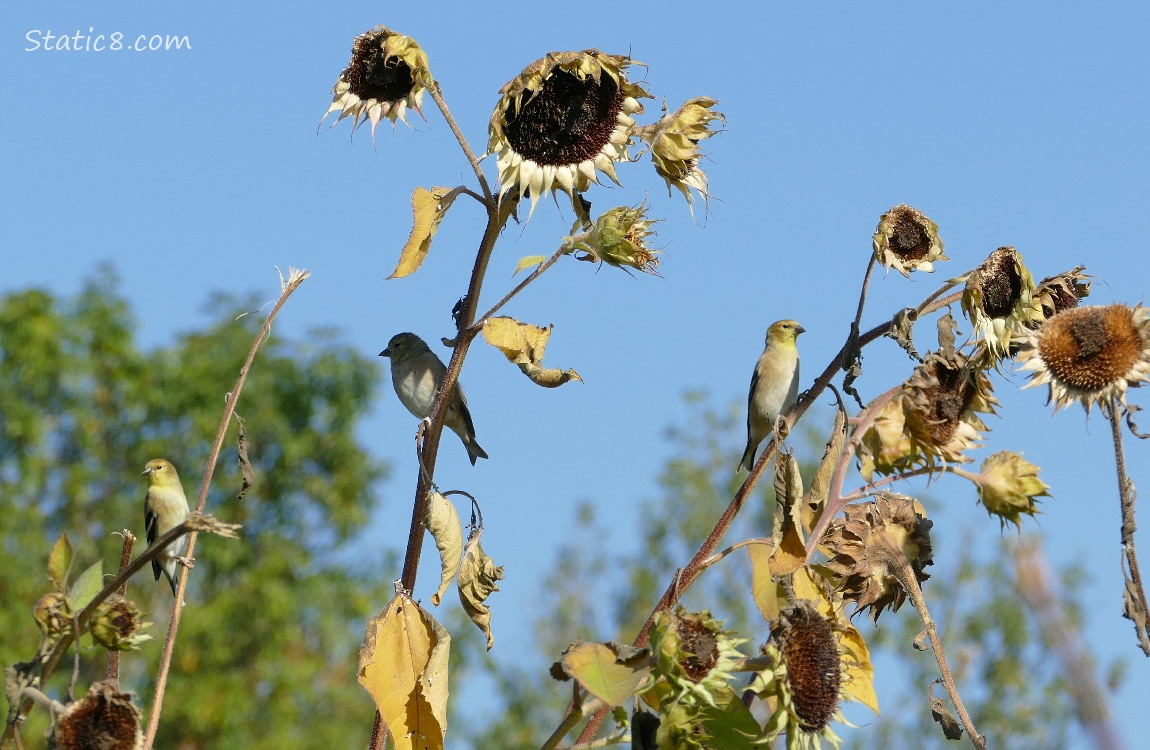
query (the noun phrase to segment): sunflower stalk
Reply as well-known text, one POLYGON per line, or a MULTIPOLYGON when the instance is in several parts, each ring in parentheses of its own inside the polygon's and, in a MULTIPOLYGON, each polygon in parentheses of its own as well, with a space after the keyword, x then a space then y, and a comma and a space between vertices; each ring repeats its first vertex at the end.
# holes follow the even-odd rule
POLYGON ((1134 535, 1136 530, 1135 515, 1136 492, 1134 483, 1127 475, 1121 433, 1120 403, 1117 398, 1112 398, 1107 406, 1113 441, 1122 519, 1120 529, 1123 558, 1125 565, 1123 572, 1125 596, 1124 616, 1133 622, 1139 647, 1145 655, 1150 656, 1150 631, 1147 620, 1148 614, 1147 602, 1137 560, 1134 535))
POLYGON ((944 654, 942 642, 935 623, 929 611, 918 580, 908 558, 899 550, 893 549, 888 560, 888 569, 900 582, 918 613, 931 645, 945 689, 973 746, 978 750, 987 750, 986 738, 978 733, 964 705, 944 654))

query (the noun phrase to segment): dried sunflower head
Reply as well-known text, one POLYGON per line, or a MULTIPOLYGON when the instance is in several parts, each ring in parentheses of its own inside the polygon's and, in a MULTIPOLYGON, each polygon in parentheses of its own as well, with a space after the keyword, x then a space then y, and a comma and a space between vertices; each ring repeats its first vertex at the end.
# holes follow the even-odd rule
POLYGON ((91 685, 87 696, 67 705, 57 718, 49 746, 62 750, 88 750, 95 747, 104 750, 137 750, 143 746, 143 734, 140 724, 140 710, 132 703, 132 694, 120 692, 115 680, 107 680, 91 685))
POLYGON ((938 457, 946 461, 970 461, 962 453, 976 445, 986 427, 978 413, 993 413, 996 402, 989 377, 960 352, 954 351, 948 354, 936 353, 927 356, 904 386, 904 409, 906 429, 911 438, 913 453, 923 455, 928 461, 938 457))
POLYGON ((1071 270, 1043 279, 1036 287, 1033 297, 1035 304, 1041 312, 1041 319, 1033 322, 1036 327, 1063 310, 1077 307, 1082 299, 1089 296, 1092 284, 1090 275, 1084 273, 1085 267, 1079 266, 1071 270))
POLYGON ((1041 314, 1033 302, 1034 286, 1033 277, 1023 263, 1021 255, 1012 247, 1001 247, 996 250, 968 276, 961 302, 962 308, 975 328, 975 333, 981 340, 992 362, 996 362, 1009 351, 1012 339, 1025 335, 1031 325, 1041 314))
POLYGON ((907 277, 913 271, 933 272, 933 262, 949 260, 945 255, 937 224, 913 207, 904 204, 895 206, 881 216, 872 239, 874 258, 887 269, 894 268, 907 277))
POLYGON ((531 64, 501 88, 501 97, 490 119, 488 152, 497 156, 501 197, 516 187, 516 196, 530 195, 532 210, 543 195, 560 190, 570 196, 587 190, 592 182, 598 182, 597 169, 618 183, 614 163, 631 160, 628 151, 636 124, 631 116, 644 110, 638 99, 650 96, 642 87, 629 81, 625 70, 634 62, 623 56, 609 55, 593 49, 580 52, 554 52, 531 64))
POLYGON ((1150 312, 1140 305, 1075 306, 1058 313, 1020 342, 1017 360, 1023 370, 1032 372, 1027 388, 1045 384, 1049 386, 1048 402, 1053 401, 1057 410, 1077 401, 1089 412, 1095 402, 1106 408, 1113 400, 1125 406, 1126 389, 1150 379, 1150 312))
POLYGON ((398 118, 406 123, 406 110, 410 108, 422 116, 421 110, 423 93, 429 86, 434 85, 426 54, 415 40, 382 26, 378 26, 354 39, 350 64, 341 74, 332 90, 333 100, 323 119, 334 112, 341 111, 336 123, 348 116, 353 116, 353 131, 365 121, 370 121, 373 140, 378 123, 385 118, 394 124, 398 118))
POLYGON ((924 568, 933 564, 932 549, 929 533, 932 524, 921 511, 921 506, 912 498, 892 493, 879 493, 873 501, 846 505, 843 515, 833 521, 823 542, 829 551, 830 559, 826 566, 839 577, 838 588, 844 599, 856 602, 855 614, 870 607, 872 621, 876 622, 883 609, 888 606, 896 612, 907 597, 906 587, 898 575, 904 557, 919 583, 929 578, 924 568))
POLYGON ((771 637, 760 652, 773 666, 757 673, 751 687, 773 710, 765 725, 761 742, 770 742, 785 733, 788 748, 820 748, 824 739, 837 748, 841 741, 831 728, 831 721, 844 721, 839 708, 843 687, 843 653, 833 623, 811 602, 799 599, 781 612, 771 629, 771 637))
POLYGON ((705 96, 688 100, 673 113, 668 113, 665 102, 663 106, 663 115, 656 123, 636 128, 636 135, 649 145, 656 172, 666 181, 669 193, 672 187, 680 191, 693 211, 692 189, 698 192, 706 204, 709 198, 706 175, 698 165, 702 154, 699 143, 720 131, 725 120, 724 114, 713 110, 718 102, 705 96))

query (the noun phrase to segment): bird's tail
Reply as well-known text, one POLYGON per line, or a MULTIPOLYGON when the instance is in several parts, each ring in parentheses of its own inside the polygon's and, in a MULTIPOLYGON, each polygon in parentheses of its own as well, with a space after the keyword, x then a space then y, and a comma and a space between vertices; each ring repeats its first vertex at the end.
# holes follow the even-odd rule
POLYGON ((476 464, 478 458, 488 459, 489 457, 485 450, 478 444, 473 436, 470 440, 465 443, 469 458, 472 465, 476 464))
POLYGON ((756 449, 759 445, 755 442, 749 441, 743 455, 737 471, 737 472, 745 469, 748 473, 753 469, 756 449))

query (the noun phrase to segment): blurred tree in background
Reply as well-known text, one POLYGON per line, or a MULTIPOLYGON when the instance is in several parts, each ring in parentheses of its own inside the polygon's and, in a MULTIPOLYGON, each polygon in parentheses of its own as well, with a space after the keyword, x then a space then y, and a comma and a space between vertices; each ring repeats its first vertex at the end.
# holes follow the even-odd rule
MULTIPOLYGON (((177 748, 286 748, 351 747, 366 744, 363 716, 373 711, 370 699, 354 680, 363 623, 393 592, 384 571, 395 564, 361 544, 360 564, 350 567, 338 555, 378 507, 376 491, 386 468, 357 442, 354 429, 378 389, 379 365, 337 341, 333 333, 317 331, 297 342, 276 333, 261 348, 237 409, 245 421, 256 486, 240 502, 233 422, 205 511, 244 526, 239 542, 202 537, 189 587, 188 610, 177 645, 157 747, 177 748)), ((6 665, 32 657, 38 638, 30 607, 49 587, 44 571, 51 542, 65 530, 76 547, 76 569, 103 557, 105 571, 117 569, 121 543, 115 532, 126 528, 138 535, 137 554, 144 549, 142 467, 151 457, 166 456, 177 466, 192 506, 225 401, 260 325, 259 301, 217 296, 209 305, 214 322, 202 330, 179 335, 170 345, 146 351, 134 340, 135 322, 111 272, 105 268, 73 298, 61 299, 34 288, 0 299, 0 533, 4 547, 0 576, 0 657, 6 665)), ((126 594, 146 611, 156 641, 123 658, 121 683, 149 704, 172 593, 146 571, 132 579, 126 594)), ((103 659, 84 658, 80 689, 103 676, 103 659)), ((34 712, 23 736, 39 739, 44 712, 34 712)), ((59 676, 47 689, 59 695, 64 684, 59 676)))

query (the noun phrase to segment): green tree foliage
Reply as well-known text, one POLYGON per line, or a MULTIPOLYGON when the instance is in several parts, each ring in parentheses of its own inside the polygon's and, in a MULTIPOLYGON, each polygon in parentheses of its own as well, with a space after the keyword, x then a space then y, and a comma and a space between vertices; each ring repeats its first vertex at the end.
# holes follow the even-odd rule
MULTIPOLYGON (((245 420, 256 484, 241 502, 235 498, 241 482, 236 462, 234 422, 209 494, 206 511, 244 526, 239 542, 203 536, 198 544, 157 747, 280 748, 348 747, 367 743, 363 719, 373 704, 354 679, 363 621, 391 594, 380 557, 369 555, 352 569, 339 561, 338 553, 366 523, 379 501, 374 490, 386 469, 356 442, 355 428, 380 383, 379 364, 341 344, 331 332, 314 332, 305 340, 291 341, 276 331, 260 350, 236 410, 245 420)), ((103 557, 106 571, 118 566, 121 528, 134 531, 143 550, 143 463, 160 455, 176 464, 193 506, 223 406, 261 322, 258 301, 218 297, 209 304, 215 322, 201 330, 179 335, 171 345, 145 351, 135 342, 135 320, 110 271, 104 270, 70 300, 34 288, 0 299, 0 529, 5 564, 0 567, 0 657, 6 665, 32 657, 39 637, 29 608, 49 588, 43 570, 52 540, 65 530, 76 546, 77 566, 103 557)), ((122 684, 138 693, 147 711, 171 598, 167 585, 154 583, 147 568, 130 582, 127 593, 154 619, 156 641, 123 659, 122 684)), ((88 654, 79 689, 102 676, 103 661, 88 654)), ((36 737, 33 723, 24 737, 36 737)))

